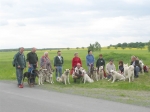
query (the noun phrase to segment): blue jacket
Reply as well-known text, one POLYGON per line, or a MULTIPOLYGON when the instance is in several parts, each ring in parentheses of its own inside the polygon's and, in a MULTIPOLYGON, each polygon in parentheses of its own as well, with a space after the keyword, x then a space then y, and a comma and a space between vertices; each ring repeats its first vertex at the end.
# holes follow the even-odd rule
POLYGON ((90 63, 91 65, 91 62, 94 66, 94 56, 93 55, 89 55, 89 53, 86 57, 86 62, 88 67, 90 63))

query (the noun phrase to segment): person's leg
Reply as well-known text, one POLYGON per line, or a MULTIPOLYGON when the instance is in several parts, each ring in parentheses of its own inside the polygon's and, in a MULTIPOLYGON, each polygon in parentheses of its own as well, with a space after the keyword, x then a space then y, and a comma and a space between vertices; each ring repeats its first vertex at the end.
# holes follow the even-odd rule
POLYGON ((62 75, 62 67, 60 65, 59 70, 59 74, 61 78, 62 75))
POLYGON ((138 77, 139 75, 138 76, 140 69, 137 65, 135 68, 135 76, 138 77))
POLYGON ((23 72, 22 74, 23 70, 16 68, 16 73, 18 84, 18 86, 21 85, 22 80, 22 76, 23 72))
POLYGON ((56 67, 56 78, 57 80, 59 70, 57 65, 56 67))
POLYGON ((91 67, 90 66, 86 66, 88 67, 88 74, 90 74, 90 71, 91 67))

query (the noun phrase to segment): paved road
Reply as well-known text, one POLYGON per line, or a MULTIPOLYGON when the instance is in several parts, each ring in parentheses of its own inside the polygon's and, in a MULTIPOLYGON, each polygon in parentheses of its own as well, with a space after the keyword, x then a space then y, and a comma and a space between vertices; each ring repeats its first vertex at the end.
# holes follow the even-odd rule
POLYGON ((150 108, 140 107, 132 105, 125 104, 108 101, 80 96, 66 94, 50 91, 42 90, 37 87, 32 88, 26 87, 22 89, 18 88, 14 83, 9 82, 5 82, 1 81, 0 84, 0 112, 150 112, 150 108))

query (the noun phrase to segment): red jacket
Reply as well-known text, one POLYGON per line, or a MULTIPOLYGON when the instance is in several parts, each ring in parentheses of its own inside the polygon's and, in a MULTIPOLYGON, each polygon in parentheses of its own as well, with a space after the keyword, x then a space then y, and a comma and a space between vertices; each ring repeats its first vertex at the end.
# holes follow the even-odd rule
POLYGON ((74 57, 72 60, 72 67, 73 69, 76 65, 77 67, 77 63, 80 63, 82 67, 82 63, 80 58, 78 57, 74 57))

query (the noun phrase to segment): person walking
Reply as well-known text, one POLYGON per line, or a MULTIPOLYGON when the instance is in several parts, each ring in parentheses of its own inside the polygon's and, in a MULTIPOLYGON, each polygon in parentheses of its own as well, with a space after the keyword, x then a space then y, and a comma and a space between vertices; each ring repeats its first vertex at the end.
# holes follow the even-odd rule
POLYGON ((58 50, 57 55, 54 59, 54 66, 56 70, 56 80, 58 76, 61 77, 62 73, 62 68, 64 61, 62 56, 61 55, 61 51, 59 51, 58 50), (59 76, 58 74, 59 72, 59 76))
POLYGON ((15 55, 14 59, 14 63, 16 68, 16 75, 18 83, 18 87, 21 88, 23 88, 22 80, 23 76, 23 71, 26 66, 26 62, 25 57, 23 53, 24 52, 24 48, 22 46, 19 50, 19 52, 15 55))

